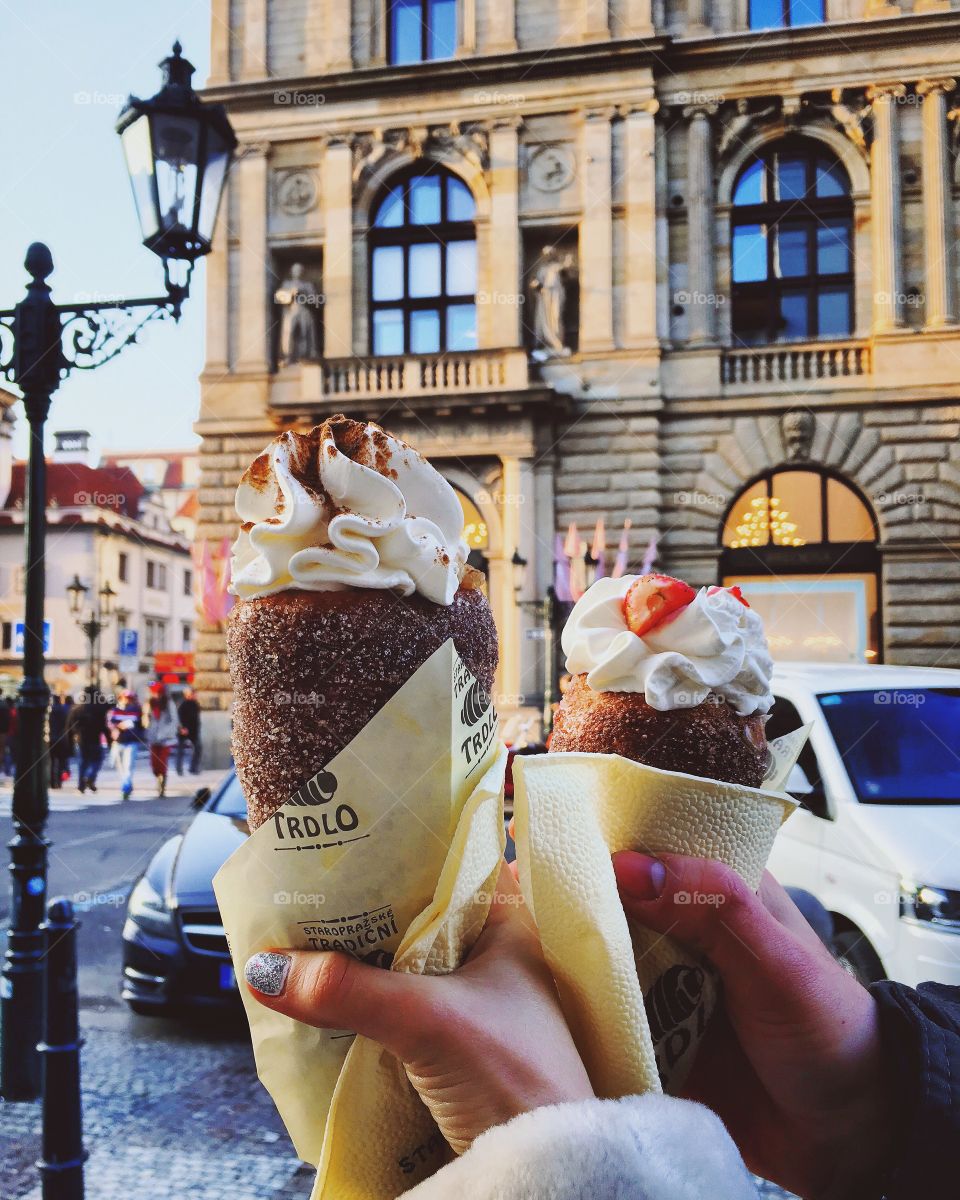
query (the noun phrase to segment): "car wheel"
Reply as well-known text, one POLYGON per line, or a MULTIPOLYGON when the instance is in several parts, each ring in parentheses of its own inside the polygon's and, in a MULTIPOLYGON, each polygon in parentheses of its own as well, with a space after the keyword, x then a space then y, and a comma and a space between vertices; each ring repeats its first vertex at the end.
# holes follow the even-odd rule
POLYGON ((140 1016, 158 1017, 167 1016, 169 1009, 164 1005, 157 1005, 134 1000, 127 1000, 126 1002, 133 1013, 140 1016))
POLYGON ((866 936, 856 929, 836 932, 832 940, 832 951, 839 962, 865 986, 886 979, 883 966, 866 936))

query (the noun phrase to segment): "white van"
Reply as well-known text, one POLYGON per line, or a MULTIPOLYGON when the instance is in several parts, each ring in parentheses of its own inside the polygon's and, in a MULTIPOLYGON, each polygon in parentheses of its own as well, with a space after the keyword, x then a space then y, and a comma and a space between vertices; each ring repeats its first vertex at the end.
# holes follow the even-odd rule
POLYGON ((866 982, 887 977, 914 986, 925 979, 960 986, 960 670, 811 663, 777 664, 773 689, 777 699, 766 730, 771 739, 809 722, 814 728, 787 787, 802 805, 783 825, 768 866, 781 883, 811 892, 833 916, 836 953, 866 982))

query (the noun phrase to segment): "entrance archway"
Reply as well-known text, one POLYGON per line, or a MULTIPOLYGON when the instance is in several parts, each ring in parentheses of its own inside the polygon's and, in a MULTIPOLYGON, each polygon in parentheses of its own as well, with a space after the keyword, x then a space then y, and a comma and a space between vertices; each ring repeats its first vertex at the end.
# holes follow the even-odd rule
POLYGON ((826 469, 781 467, 762 474, 736 496, 726 513, 721 532, 720 571, 724 585, 740 584, 750 603, 763 617, 771 651, 777 659, 869 662, 882 660, 879 531, 874 513, 862 495, 846 480, 826 469))

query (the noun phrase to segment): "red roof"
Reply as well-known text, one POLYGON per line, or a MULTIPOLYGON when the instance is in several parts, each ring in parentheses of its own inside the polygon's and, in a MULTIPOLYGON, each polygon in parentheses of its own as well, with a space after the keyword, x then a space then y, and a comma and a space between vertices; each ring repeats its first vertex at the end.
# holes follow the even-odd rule
MULTIPOLYGON (((125 467, 91 467, 79 462, 64 463, 47 460, 47 507, 74 508, 91 506, 112 511, 136 519, 139 515, 140 502, 145 490, 133 471, 125 467)), ((9 509, 23 506, 24 500, 25 462, 14 462, 12 469, 11 488, 2 507, 9 509)))

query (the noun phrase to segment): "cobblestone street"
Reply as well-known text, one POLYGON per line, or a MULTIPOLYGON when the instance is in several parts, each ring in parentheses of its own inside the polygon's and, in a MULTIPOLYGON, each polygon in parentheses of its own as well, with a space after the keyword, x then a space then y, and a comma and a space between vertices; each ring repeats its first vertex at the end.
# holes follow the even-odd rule
MULTIPOLYGON (((83 1074, 85 1141, 90 1155, 85 1174, 87 1195, 98 1200, 123 1200, 138 1193, 160 1200, 266 1200, 309 1196, 314 1171, 298 1160, 268 1096, 257 1079, 242 1017, 225 1028, 223 1020, 187 1023, 164 1019, 135 1017, 119 1007, 100 1005, 83 1013, 83 1074)), ((33 1164, 40 1154, 40 1105, 9 1104, 0 1106, 0 1194, 7 1200, 40 1200, 39 1176, 33 1164)))

